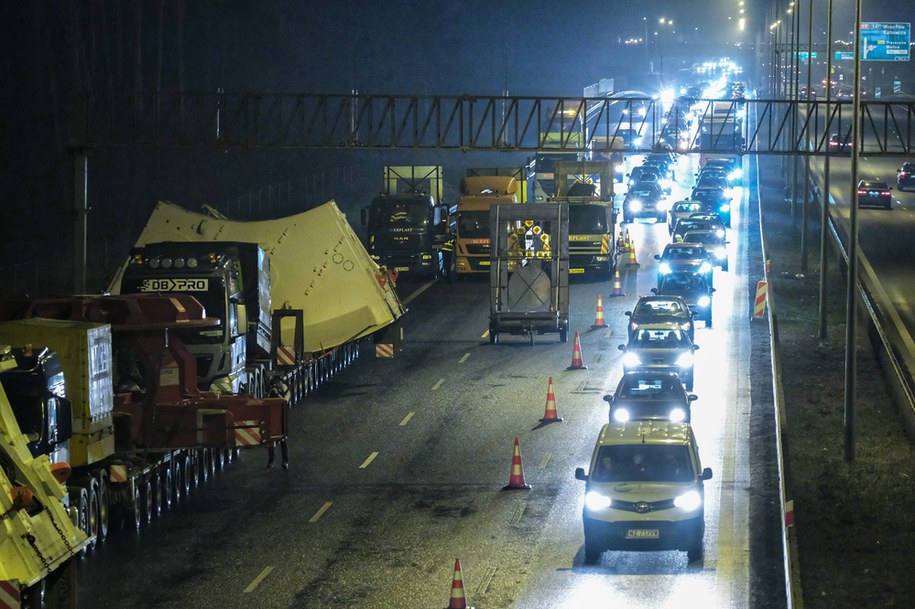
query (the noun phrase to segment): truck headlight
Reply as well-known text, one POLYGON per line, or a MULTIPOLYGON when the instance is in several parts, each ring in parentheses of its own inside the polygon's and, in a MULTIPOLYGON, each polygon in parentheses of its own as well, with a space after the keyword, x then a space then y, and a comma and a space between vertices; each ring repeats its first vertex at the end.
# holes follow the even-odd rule
POLYGON ((720 206, 720 211, 726 213, 730 211, 730 205, 731 204, 725 203, 720 206))
POLYGON ((682 408, 677 407, 672 409, 669 414, 670 421, 675 422, 681 422, 685 421, 686 417, 686 411, 682 408))
POLYGON ((711 304, 711 300, 710 296, 706 295, 704 295, 699 297, 697 304, 701 307, 707 307, 711 304))
POLYGON ((743 173, 741 168, 737 168, 733 170, 728 174, 728 179, 732 181, 738 180, 742 177, 743 173))
POLYGON ((717 248, 713 250, 716 256, 719 260, 722 259, 726 258, 727 253, 726 252, 725 248, 721 247, 722 248, 717 248))
POLYGON ((642 201, 638 199, 632 199, 629 204, 630 210, 636 212, 641 211, 642 207, 642 201))
POLYGON ((668 262, 661 262, 659 265, 658 270, 659 274, 663 275, 670 274, 671 272, 671 268, 668 262))
POLYGON ((623 408, 619 408, 613 410, 613 420, 617 422, 623 423, 629 421, 631 417, 629 411, 623 408))
POLYGON ((687 512, 691 512, 700 508, 702 504, 702 496, 695 490, 691 490, 673 499, 675 507, 687 512))
POLYGON ((600 510, 609 508, 613 501, 608 497, 595 491, 588 491, 585 496, 585 505, 590 510, 600 510))
POLYGON ((717 229, 716 232, 716 236, 720 237, 724 237, 725 235, 725 230, 723 229, 717 229))
POLYGON ((624 367, 636 367, 641 365, 640 357, 633 352, 626 352, 623 358, 623 363, 624 367))
POLYGON ((688 368, 693 366, 694 361, 693 352, 688 352, 679 356, 676 361, 676 365, 681 368, 688 368))
POLYGON ((704 262, 700 265, 699 272, 703 274, 709 273, 713 270, 711 266, 708 262, 704 262))

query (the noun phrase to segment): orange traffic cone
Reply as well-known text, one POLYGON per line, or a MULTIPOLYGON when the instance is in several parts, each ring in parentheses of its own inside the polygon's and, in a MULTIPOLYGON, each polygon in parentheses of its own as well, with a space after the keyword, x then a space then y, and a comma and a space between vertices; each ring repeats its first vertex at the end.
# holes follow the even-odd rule
POLYGON ((617 249, 622 252, 625 248, 626 244, 624 238, 624 236, 621 232, 617 240, 617 249))
POLYGON ((604 316, 604 312, 602 302, 602 297, 599 293, 595 321, 591 328, 601 328, 606 327, 604 316))
POLYGON ((635 250, 635 246, 632 242, 629 253, 628 266, 639 266, 636 257, 635 250))
POLYGON ((563 420, 558 414, 556 407, 553 381, 552 377, 549 377, 548 392, 547 391, 546 407, 544 417, 540 419, 540 423, 562 422, 563 420))
POLYGON ((583 364, 579 332, 576 332, 573 350, 572 363, 566 370, 572 370, 587 369, 587 367, 583 364))
POLYGON ((622 291, 620 275, 618 268, 615 273, 613 285, 613 289, 611 297, 619 297, 624 296, 622 291))
POLYGON ((473 609, 472 607, 468 608, 466 601, 463 584, 462 572, 460 560, 456 558, 454 572, 451 590, 451 596, 449 604, 445 609, 473 609))
POLYGON ((520 450, 519 439, 515 436, 514 443, 514 450, 511 464, 510 479, 508 484, 502 490, 508 490, 521 489, 530 490, 531 486, 525 483, 520 450))
POLYGON ((626 251, 631 250, 632 246, 632 243, 628 227, 625 232, 625 245, 624 247, 626 251))

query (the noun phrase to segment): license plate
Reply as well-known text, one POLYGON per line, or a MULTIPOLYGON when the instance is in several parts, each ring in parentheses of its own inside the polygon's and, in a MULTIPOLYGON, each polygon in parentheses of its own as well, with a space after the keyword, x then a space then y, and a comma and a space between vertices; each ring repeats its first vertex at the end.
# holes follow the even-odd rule
POLYGON ((402 266, 400 267, 395 267, 398 272, 408 272, 410 269, 410 267, 406 266, 402 266))
POLYGON ((582 268, 570 268, 569 271, 570 274, 584 274, 585 270, 582 268))
POLYGON ((874 191, 869 191, 868 194, 869 197, 876 197, 880 194, 878 192, 874 191))
POLYGON ((659 539, 659 530, 655 529, 628 529, 626 536, 627 539, 659 539))
POLYGON ((482 261, 479 262, 480 266, 490 266, 490 261, 486 260, 482 261))

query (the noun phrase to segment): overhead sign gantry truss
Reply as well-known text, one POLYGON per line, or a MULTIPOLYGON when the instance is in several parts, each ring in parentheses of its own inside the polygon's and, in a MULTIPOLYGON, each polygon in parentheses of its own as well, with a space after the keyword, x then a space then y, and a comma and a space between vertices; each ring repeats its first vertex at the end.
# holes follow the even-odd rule
MULTIPOLYGON (((852 101, 720 100, 678 100, 674 105, 690 112, 673 112, 653 98, 571 98, 549 97, 274 94, 239 93, 185 94, 163 93, 84 94, 71 141, 77 148, 126 145, 278 148, 391 149, 530 152, 599 151, 609 146, 610 138, 625 137, 631 128, 639 136, 628 149, 637 153, 664 147, 665 134, 680 133, 674 141, 681 151, 708 152, 722 151, 723 137, 739 129, 741 151, 759 154, 826 155, 831 135, 850 136, 852 125, 852 101)), ((911 155, 915 141, 915 100, 899 101, 865 101, 861 102, 862 155, 911 155)))

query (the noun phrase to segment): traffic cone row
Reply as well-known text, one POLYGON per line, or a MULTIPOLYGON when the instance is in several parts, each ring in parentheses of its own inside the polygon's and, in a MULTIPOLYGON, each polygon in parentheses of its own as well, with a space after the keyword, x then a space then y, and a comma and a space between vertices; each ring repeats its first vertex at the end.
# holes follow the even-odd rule
POLYGON ((563 420, 558 414, 556 407, 554 388, 552 376, 549 380, 545 412, 544 417, 540 419, 540 423, 562 422, 563 420))
POLYGON ((464 591, 462 571, 460 559, 456 559, 455 564, 451 590, 451 595, 449 605, 444 609, 473 609, 472 607, 468 608, 464 591))
POLYGON ((602 328, 606 327, 604 316, 604 312, 602 302, 602 296, 599 294, 595 321, 592 328, 602 328))
POLYGON ((575 337, 572 360, 571 364, 566 370, 574 370, 587 369, 587 367, 583 364, 579 332, 576 332, 575 337))
POLYGON ((511 464, 509 483, 504 487, 504 490, 512 490, 519 489, 530 490, 531 486, 526 483, 524 478, 520 446, 518 437, 514 438, 514 449, 511 464))
POLYGON ((639 266, 636 258, 635 250, 635 246, 633 242, 630 251, 629 249, 629 253, 628 266, 639 266))
POLYGON ((619 297, 624 296, 621 285, 621 280, 618 268, 615 272, 613 284, 613 289, 611 297, 619 297))

